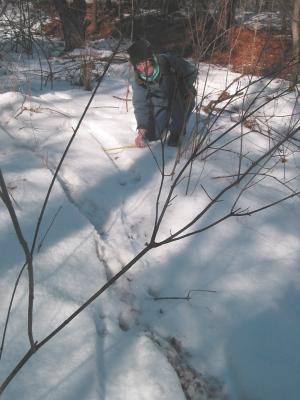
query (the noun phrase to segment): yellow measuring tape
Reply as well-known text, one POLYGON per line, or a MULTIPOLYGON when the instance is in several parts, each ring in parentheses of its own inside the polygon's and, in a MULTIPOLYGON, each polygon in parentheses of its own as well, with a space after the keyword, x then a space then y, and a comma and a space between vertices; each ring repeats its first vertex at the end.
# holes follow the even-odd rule
POLYGON ((120 146, 122 147, 107 148, 103 148, 103 150, 108 152, 113 151, 126 149, 131 148, 136 148, 138 147, 134 144, 128 144, 130 145, 120 146))

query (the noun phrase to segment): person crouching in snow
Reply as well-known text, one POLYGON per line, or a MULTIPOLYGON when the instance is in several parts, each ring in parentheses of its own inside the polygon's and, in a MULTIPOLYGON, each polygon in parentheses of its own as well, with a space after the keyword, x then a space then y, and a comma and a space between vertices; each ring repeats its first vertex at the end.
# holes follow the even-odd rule
POLYGON ((158 140, 162 137, 163 133, 169 130, 169 136, 166 143, 170 146, 177 146, 179 142, 180 137, 185 134, 187 121, 195 105, 196 90, 194 86, 197 76, 197 69, 190 63, 178 56, 171 54, 155 54, 150 43, 147 40, 141 39, 134 42, 127 50, 129 55, 129 59, 134 68, 135 74, 135 78, 132 83, 134 113, 136 118, 138 135, 135 139, 135 144, 139 147, 145 147, 147 142, 158 140))

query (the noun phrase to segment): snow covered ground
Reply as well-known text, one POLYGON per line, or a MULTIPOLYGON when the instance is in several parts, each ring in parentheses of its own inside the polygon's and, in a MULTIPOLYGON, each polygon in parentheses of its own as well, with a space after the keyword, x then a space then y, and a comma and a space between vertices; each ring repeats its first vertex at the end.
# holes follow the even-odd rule
MULTIPOLYGON (((268 400, 299 400, 300 341, 299 200, 297 196, 256 215, 231 218, 197 235, 151 250, 108 290, 33 356, 6 389, 2 399, 47 400, 172 400, 187 399, 268 400)), ((161 147, 159 143, 152 145, 151 150, 126 147, 134 142, 135 121, 130 100, 126 109, 128 63, 112 65, 93 102, 64 162, 52 192, 40 230, 34 261, 35 290, 34 311, 34 339, 40 342, 115 274, 141 251, 150 239, 155 215, 155 203, 161 177, 157 165, 161 163, 161 147)), ((91 94, 59 78, 41 89, 38 77, 18 71, 18 87, 11 69, 9 74, 1 75, 0 114, 0 165, 26 240, 31 244, 38 216, 55 169, 91 94)), ((185 181, 180 184, 160 230, 158 240, 163 239, 194 217, 230 178, 214 179, 237 172, 238 158, 234 152, 221 151, 194 163, 190 192, 185 196, 185 181)), ((3 331, 7 310, 16 278, 24 262, 24 255, 15 235, 8 212, 1 201, 0 208, 0 326, 3 331)), ((28 349, 27 324, 27 303, 28 281, 24 271, 17 290, 0 365, 1 382, 28 349)), ((279 162, 273 172, 276 179, 263 180, 241 198, 241 207, 253 209, 283 197, 285 188, 278 181, 299 189, 299 155, 286 149, 287 162, 279 162)), ((279 132, 298 122, 299 107, 295 93, 291 90, 282 98, 271 102, 255 114, 255 123, 269 123, 279 132)), ((204 105, 214 100, 237 75, 213 66, 199 65, 199 101, 206 94, 204 105)), ((237 99, 214 123, 217 134, 236 124, 233 135, 240 135, 239 116, 246 102, 255 97, 262 87, 261 81, 248 91, 248 98, 237 99)), ((252 155, 264 151, 269 141, 261 134, 255 132, 245 138, 245 163, 251 164, 252 155)), ((233 188, 234 192, 227 193, 201 224, 205 226, 225 214, 239 188, 233 188)), ((265 101, 287 85, 276 79, 254 103, 265 101)), ((165 148, 166 171, 172 172, 177 153, 175 148, 165 148)), ((194 112, 189 125, 191 130, 200 115, 200 125, 205 126, 207 114, 202 111, 197 116, 194 112)), ((247 81, 246 76, 232 86, 232 90, 247 81)), ((176 170, 187 160, 184 153, 176 170)), ((169 175, 166 179, 166 189, 173 181, 169 175)))

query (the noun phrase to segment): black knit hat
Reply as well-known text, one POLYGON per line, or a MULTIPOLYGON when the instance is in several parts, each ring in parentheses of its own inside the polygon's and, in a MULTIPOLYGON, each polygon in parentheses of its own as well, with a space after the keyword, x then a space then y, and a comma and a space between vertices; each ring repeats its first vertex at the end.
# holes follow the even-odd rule
POLYGON ((130 46, 127 50, 127 51, 129 55, 130 61, 134 66, 138 64, 140 62, 147 59, 152 59, 153 57, 153 50, 151 45, 147 40, 143 39, 139 39, 130 46))

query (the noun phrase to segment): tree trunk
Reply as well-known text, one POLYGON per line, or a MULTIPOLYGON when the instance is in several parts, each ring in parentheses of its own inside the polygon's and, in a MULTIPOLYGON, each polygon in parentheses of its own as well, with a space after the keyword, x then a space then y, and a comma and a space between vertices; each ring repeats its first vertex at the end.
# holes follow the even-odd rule
POLYGON ((222 0, 220 3, 220 8, 218 22, 219 27, 220 31, 226 32, 232 25, 234 20, 235 14, 236 4, 236 0, 222 0))
POLYGON ((92 23, 95 27, 96 29, 97 23, 97 18, 98 6, 97 1, 99 0, 93 0, 92 7, 92 23))
POLYGON ((175 0, 162 0, 160 6, 162 15, 163 15, 167 16, 168 14, 179 10, 179 5, 177 1, 175 0))
POLYGON ((294 0, 294 4, 293 11, 291 27, 292 31, 293 45, 293 54, 295 61, 299 60, 300 51, 299 36, 299 27, 300 7, 300 0, 294 0))
POLYGON ((106 0, 105 3, 105 8, 109 9, 110 11, 112 8, 112 4, 111 0, 106 0))
POLYGON ((219 4, 220 4, 217 21, 217 40, 221 45, 221 47, 226 47, 227 43, 228 31, 232 25, 234 21, 235 13, 237 2, 236 0, 221 0, 219 4))
POLYGON ((261 0, 256 0, 255 3, 255 12, 256 14, 260 12, 262 7, 261 0))
POLYGON ((88 32, 86 33, 92 34, 96 32, 97 30, 98 23, 97 19, 98 7, 98 3, 97 5, 98 0, 93 0, 92 4, 90 8, 91 12, 91 14, 88 19, 89 19, 89 23, 90 22, 86 30, 88 32))
POLYGON ((73 0, 73 2, 69 3, 64 0, 53 0, 54 5, 59 15, 61 20, 65 43, 65 51, 70 51, 76 48, 84 46, 85 36, 85 25, 86 5, 85 0, 73 0))

